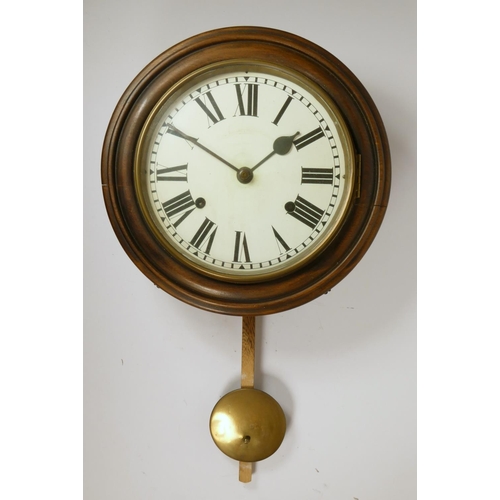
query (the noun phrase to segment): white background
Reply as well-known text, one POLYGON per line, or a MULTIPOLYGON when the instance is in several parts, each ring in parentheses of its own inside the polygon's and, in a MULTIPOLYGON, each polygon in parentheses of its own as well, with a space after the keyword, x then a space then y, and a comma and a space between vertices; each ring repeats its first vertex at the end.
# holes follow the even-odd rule
POLYGON ((181 499, 349 499, 414 499, 416 495, 416 125, 416 19, 414 2, 397 0, 380 2, 213 1, 88 1, 84 5, 84 93, 85 319, 84 356, 84 490, 86 500, 181 499), (355 73, 373 97, 387 127, 393 162, 392 193, 386 219, 373 245, 359 266, 332 292, 298 309, 258 320, 257 387, 269 392, 282 406, 289 422, 285 440, 274 456, 256 466, 251 484, 238 483, 237 463, 227 458, 213 444, 207 427, 211 410, 220 397, 237 386, 240 366, 241 319, 197 311, 162 292, 140 273, 122 250, 112 230, 105 211, 100 186, 100 151, 109 117, 126 86, 149 61, 175 43, 207 29, 242 24, 267 26, 289 31, 309 39, 333 53, 355 73))
MULTIPOLYGON (((223 2, 86 1, 82 12, 79 3, 49 0, 11 4, 0 18, 2 152, 0 210, 1 245, 0 384, 0 497, 10 500, 40 498, 67 500, 84 496, 85 500, 179 498, 415 499, 415 193, 416 189, 415 4, 395 1, 223 2), (358 75, 374 98, 386 123, 393 157, 393 189, 387 216, 377 239, 357 269, 328 295, 302 308, 265 319, 259 324, 258 384, 278 398, 289 418, 289 432, 276 455, 258 465, 250 486, 236 482, 236 465, 219 453, 208 437, 208 414, 218 397, 237 385, 239 366, 239 321, 188 309, 156 289, 133 267, 111 232, 100 193, 100 148, 109 116, 124 88, 144 65, 171 44, 206 29, 239 24, 268 25, 304 36, 332 51, 358 75), (84 141, 82 145, 82 89, 84 93, 84 141), (82 76, 82 33, 85 72, 82 76), (82 420, 82 382, 85 408, 82 420)), ((491 2, 479 0, 472 5, 442 0, 418 2, 419 177, 418 494, 419 498, 498 498, 500 461, 499 350, 498 280, 500 247, 498 238, 499 126, 498 26, 491 2)))

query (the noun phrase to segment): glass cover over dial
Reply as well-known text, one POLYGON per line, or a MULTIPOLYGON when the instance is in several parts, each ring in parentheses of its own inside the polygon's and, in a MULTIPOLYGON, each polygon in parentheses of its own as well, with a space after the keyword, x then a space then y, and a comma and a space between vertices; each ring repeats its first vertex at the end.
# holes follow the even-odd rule
POLYGON ((187 77, 165 94, 151 114, 142 131, 135 163, 135 178, 142 208, 150 227, 165 247, 202 272, 227 280, 265 280, 301 266, 320 251, 341 225, 353 189, 354 155, 348 131, 336 107, 313 82, 291 71, 261 63, 245 64, 238 61, 210 66, 187 77))

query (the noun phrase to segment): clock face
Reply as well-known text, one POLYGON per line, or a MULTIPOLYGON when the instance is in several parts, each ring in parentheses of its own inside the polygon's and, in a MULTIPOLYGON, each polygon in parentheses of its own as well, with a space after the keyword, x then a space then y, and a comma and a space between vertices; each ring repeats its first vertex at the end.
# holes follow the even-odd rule
POLYGON ((208 66, 188 76, 167 92, 149 115, 139 139, 135 163, 135 180, 141 208, 150 228, 162 245, 182 259, 188 265, 214 277, 229 280, 267 280, 295 269, 320 252, 342 224, 353 190, 354 154, 347 128, 335 106, 313 82, 288 70, 268 64, 232 62, 208 66))

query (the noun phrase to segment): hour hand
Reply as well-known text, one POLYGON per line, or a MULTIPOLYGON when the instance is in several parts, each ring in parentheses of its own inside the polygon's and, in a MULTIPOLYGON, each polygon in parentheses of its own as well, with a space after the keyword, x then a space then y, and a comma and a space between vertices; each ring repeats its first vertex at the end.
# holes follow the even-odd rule
POLYGON ((190 142, 220 161, 238 173, 239 169, 217 154, 209 149, 198 141, 198 139, 188 135, 183 132, 172 124, 168 124, 168 128, 169 132, 190 142))
POLYGON ((293 141, 298 134, 299 136, 299 132, 297 132, 290 136, 283 136, 276 139, 273 144, 273 152, 279 155, 284 155, 288 153, 292 147, 293 141))
POLYGON ((275 154, 284 155, 288 153, 293 145, 293 141, 300 132, 296 132, 296 133, 290 136, 282 136, 276 139, 273 144, 273 151, 264 158, 251 169, 253 171, 264 163, 275 154))

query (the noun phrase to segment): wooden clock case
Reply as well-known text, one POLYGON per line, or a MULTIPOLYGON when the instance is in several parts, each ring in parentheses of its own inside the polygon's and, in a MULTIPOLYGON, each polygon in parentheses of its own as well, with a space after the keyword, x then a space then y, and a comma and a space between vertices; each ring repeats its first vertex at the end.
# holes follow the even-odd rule
POLYGON ((276 313, 302 305, 327 292, 347 275, 358 263, 374 239, 385 214, 390 191, 390 156, 388 142, 382 120, 368 92, 347 67, 331 54, 311 42, 292 34, 267 28, 235 27, 215 30, 192 37, 165 51, 144 68, 128 87, 116 107, 106 133, 102 154, 102 187, 107 211, 114 230, 124 250, 140 270, 160 288, 186 303, 212 312, 242 316, 252 316, 276 313), (204 66, 224 60, 245 59, 293 68, 318 84, 338 107, 348 127, 358 161, 355 176, 355 190, 342 226, 323 250, 301 267, 272 280, 245 282, 226 281, 201 273, 161 245, 147 224, 139 206, 134 179, 134 160, 136 147, 143 125, 151 111, 167 90, 181 79, 204 66))

